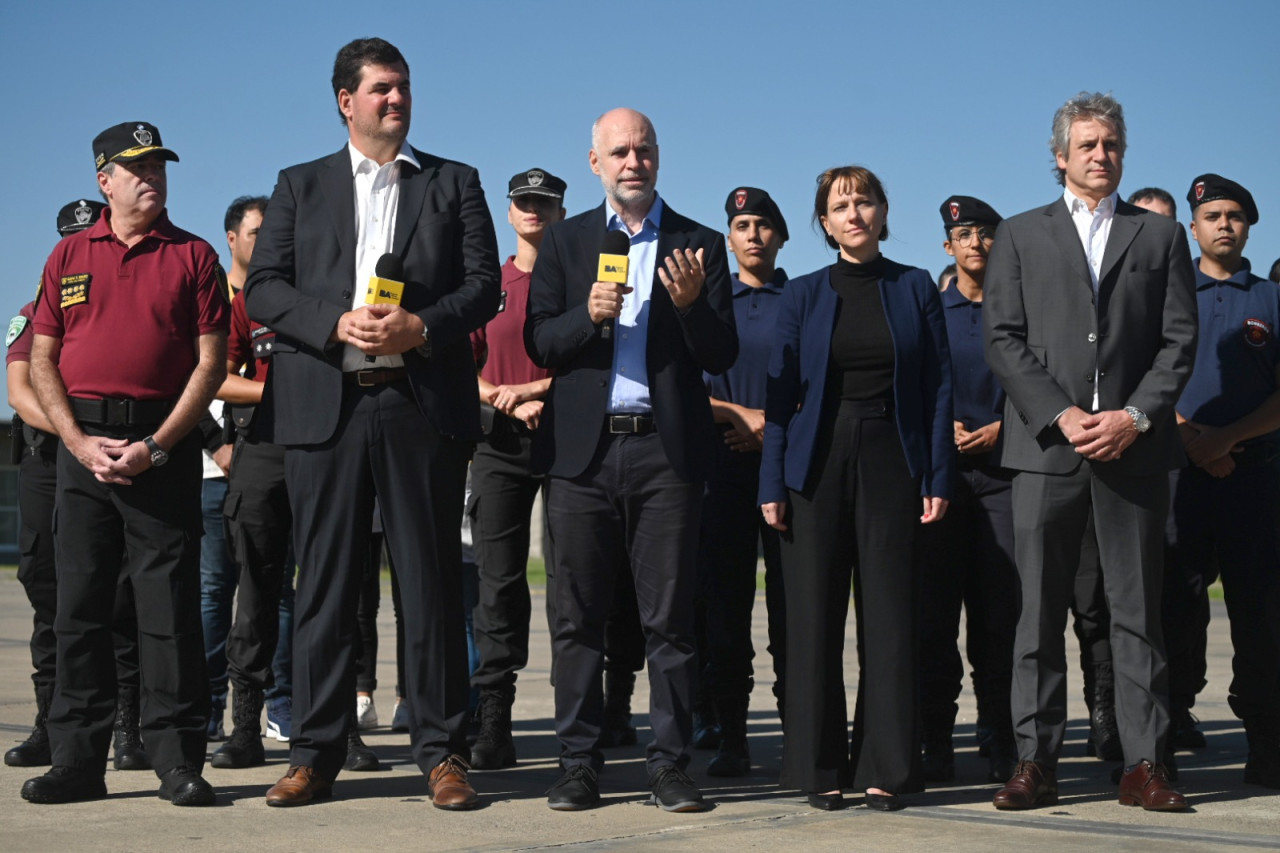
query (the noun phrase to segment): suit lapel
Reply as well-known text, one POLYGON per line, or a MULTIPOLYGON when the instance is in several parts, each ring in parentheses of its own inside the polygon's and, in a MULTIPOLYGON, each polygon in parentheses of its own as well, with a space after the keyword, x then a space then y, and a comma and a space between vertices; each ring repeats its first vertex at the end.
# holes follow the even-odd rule
POLYGON ((1100 284, 1106 281, 1110 273, 1122 257, 1142 227, 1140 217, 1133 214, 1132 210, 1124 210, 1127 205, 1119 204, 1113 219, 1099 275, 1100 284))
POLYGON ((1059 250, 1079 277, 1092 289, 1092 280, 1083 246, 1069 211, 1064 201, 1060 199, 1045 209, 1045 224, 1051 236, 1051 241, 1059 250))
POLYGON ((419 220, 427 188, 438 172, 438 162, 431 156, 414 149, 414 155, 422 166, 420 170, 405 161, 400 164, 399 197, 396 222, 396 230, 393 240, 392 252, 403 259, 409 239, 413 233, 419 220))
POLYGON ((324 207, 330 212, 337 235, 342 256, 352 258, 353 268, 355 254, 356 220, 353 179, 348 150, 345 146, 338 153, 329 158, 320 179, 322 192, 325 197, 324 207))

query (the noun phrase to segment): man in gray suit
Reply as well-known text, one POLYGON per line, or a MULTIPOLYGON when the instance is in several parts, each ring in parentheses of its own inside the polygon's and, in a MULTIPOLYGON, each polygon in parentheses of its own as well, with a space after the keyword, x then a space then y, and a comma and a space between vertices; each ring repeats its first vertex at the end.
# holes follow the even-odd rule
POLYGON ((984 314, 987 360, 1007 393, 1002 465, 1017 471, 1013 485, 1015 555, 1021 583, 1021 608, 1015 641, 1012 707, 1020 760, 1014 775, 993 800, 998 809, 1025 809, 1057 802, 1056 767, 1066 723, 1064 629, 1086 521, 1092 508, 1112 625, 1117 713, 1126 766, 1120 785, 1120 803, 1156 810, 1185 810, 1187 801, 1172 788, 1161 760, 1168 723, 1166 669, 1160 619, 1163 530, 1169 507, 1168 470, 1184 463, 1173 410, 1194 361, 1197 321, 1193 270, 1185 235, 1174 221, 1120 201, 1118 196, 1126 139, 1122 107, 1109 95, 1081 93, 1056 111, 1051 144, 1064 194, 1050 204, 1004 221, 998 231, 988 266, 984 314))

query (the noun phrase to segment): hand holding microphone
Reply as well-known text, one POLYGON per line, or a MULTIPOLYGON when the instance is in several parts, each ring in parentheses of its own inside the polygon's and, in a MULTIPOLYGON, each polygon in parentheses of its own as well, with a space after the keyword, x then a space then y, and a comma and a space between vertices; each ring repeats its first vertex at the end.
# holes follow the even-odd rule
POLYGON ((379 258, 367 289, 365 305, 342 316, 336 331, 337 338, 356 347, 366 354, 366 362, 373 362, 376 356, 400 354, 422 343, 422 320, 400 307, 405 285, 402 259, 390 252, 379 258))
POLYGON ((630 240, 622 231, 613 230, 607 232, 602 243, 598 269, 597 281, 593 284, 588 300, 588 309, 591 321, 601 327, 601 339, 611 340, 614 320, 620 313, 624 295, 631 292, 632 288, 626 286, 628 273, 630 240))

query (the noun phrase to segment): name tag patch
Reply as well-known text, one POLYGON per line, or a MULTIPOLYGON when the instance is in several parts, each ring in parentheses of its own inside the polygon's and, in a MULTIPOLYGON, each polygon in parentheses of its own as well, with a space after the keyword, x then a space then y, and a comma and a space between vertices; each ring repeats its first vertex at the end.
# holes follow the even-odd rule
POLYGON ((91 274, 78 274, 69 276, 64 276, 60 279, 61 301, 61 308, 65 309, 71 306, 87 303, 91 278, 91 274))

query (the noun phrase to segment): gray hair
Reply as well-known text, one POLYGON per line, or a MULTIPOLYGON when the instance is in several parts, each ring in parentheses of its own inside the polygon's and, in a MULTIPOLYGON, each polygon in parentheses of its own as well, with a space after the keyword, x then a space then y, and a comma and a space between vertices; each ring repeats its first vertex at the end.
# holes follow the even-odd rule
POLYGON ((1128 145, 1122 106, 1110 94, 1082 92, 1069 100, 1055 112, 1052 125, 1051 152, 1055 157, 1053 171, 1060 185, 1065 185, 1065 171, 1057 166, 1056 155, 1067 157, 1070 143, 1070 129, 1076 121, 1098 120, 1111 126, 1117 133, 1121 156, 1125 151, 1128 145))
MULTIPOLYGON (((117 164, 113 161, 109 161, 96 171, 106 174, 110 178, 114 173, 117 164)), ((110 200, 100 186, 99 188, 99 193, 103 200, 109 204, 110 200)))
MULTIPOLYGON (((592 150, 599 152, 600 140, 600 124, 604 117, 615 110, 612 109, 603 113, 594 120, 591 127, 591 146, 592 150)), ((657 143, 656 130, 648 116, 641 113, 639 114, 643 119, 652 142, 656 147, 657 143)))

